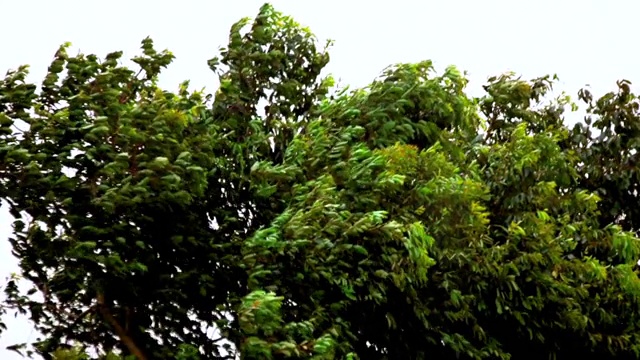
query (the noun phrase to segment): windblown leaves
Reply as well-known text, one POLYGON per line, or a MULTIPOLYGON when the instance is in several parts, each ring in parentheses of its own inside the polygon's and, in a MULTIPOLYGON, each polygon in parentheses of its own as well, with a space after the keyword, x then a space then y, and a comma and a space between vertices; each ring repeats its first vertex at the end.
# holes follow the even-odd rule
POLYGON ((580 92, 590 117, 570 131, 564 124, 565 108, 576 107, 566 95, 548 100, 554 79, 545 76, 527 82, 510 74, 489 79, 486 96, 476 100, 465 95, 466 77, 453 66, 438 75, 429 61, 391 66, 367 87, 328 96, 333 79, 319 77, 330 57, 311 32, 266 4, 254 20, 244 19, 231 26, 228 46, 207 63, 221 77, 216 96, 190 91, 185 81, 174 94, 155 85, 161 70, 172 62, 171 52, 155 50, 151 39, 144 39, 135 71, 119 64, 122 54, 69 56, 67 43, 58 50, 40 87, 26 82, 27 66, 11 72, 0 82, 0 195, 16 219, 11 243, 25 279, 34 286, 26 295, 19 290, 16 276, 8 282, 3 310, 11 308, 29 314, 44 338, 36 347, 46 358, 84 359, 87 346, 110 358, 132 355, 142 359, 221 359, 237 356, 246 359, 403 359, 638 358, 640 351, 640 285, 635 264, 640 255, 637 208, 638 99, 626 81, 619 82, 619 91, 594 100, 589 91, 580 92))

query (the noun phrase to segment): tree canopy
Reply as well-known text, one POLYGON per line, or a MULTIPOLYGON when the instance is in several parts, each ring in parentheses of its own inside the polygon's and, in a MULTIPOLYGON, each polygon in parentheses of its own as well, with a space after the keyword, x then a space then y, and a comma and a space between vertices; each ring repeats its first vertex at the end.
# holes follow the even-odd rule
POLYGON ((28 83, 28 66, 9 71, 0 84, 0 197, 15 219, 10 242, 22 272, 7 281, 1 311, 26 313, 43 336, 34 344, 15 344, 13 350, 34 352, 47 359, 131 358, 144 359, 497 359, 640 358, 639 200, 640 97, 632 92, 629 80, 618 81, 618 90, 597 98, 586 89, 577 94, 588 115, 572 128, 564 117, 579 107, 565 94, 552 98, 553 76, 525 80, 511 73, 489 78, 482 98, 466 94, 467 76, 452 66, 439 75, 430 61, 392 65, 362 89, 335 88, 332 77, 323 75, 330 44, 321 44, 309 30, 265 3, 254 19, 242 19, 231 27, 228 45, 207 64, 221 79, 216 94, 190 90, 186 81, 174 92, 161 89, 156 82, 162 70, 172 63, 172 53, 157 50, 149 38, 142 40, 142 54, 133 58, 136 70, 121 64, 122 53, 69 55, 67 43, 58 49, 41 85, 28 83), (32 286, 25 292, 18 286, 22 279, 32 286))

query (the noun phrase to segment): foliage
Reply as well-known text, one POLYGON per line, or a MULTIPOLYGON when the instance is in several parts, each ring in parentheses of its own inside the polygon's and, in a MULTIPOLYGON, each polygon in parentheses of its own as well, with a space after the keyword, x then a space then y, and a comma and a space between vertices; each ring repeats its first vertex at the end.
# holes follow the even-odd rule
POLYGON ((83 359, 95 352, 102 358, 249 359, 406 359, 634 358, 640 358, 640 284, 636 263, 640 256, 638 194, 639 101, 626 80, 618 83, 619 91, 596 99, 585 89, 578 95, 587 105, 587 118, 570 130, 565 124, 565 110, 577 107, 566 94, 549 100, 555 78, 548 76, 526 81, 509 74, 490 78, 481 99, 465 95, 466 77, 453 66, 438 75, 429 61, 391 66, 363 90, 332 89, 333 80, 319 76, 330 57, 310 31, 265 4, 254 20, 242 19, 231 28, 228 46, 207 63, 221 80, 215 96, 190 90, 186 81, 174 93, 158 88, 157 78, 174 57, 169 51, 159 51, 145 38, 135 71, 118 63, 123 54, 69 56, 67 43, 59 49, 40 88, 26 81, 27 66, 8 72, 0 87, 0 194, 14 217, 13 254, 20 260, 21 276, 34 286, 23 294, 15 276, 8 281, 3 309, 28 313, 44 337, 34 347, 46 359, 83 359))

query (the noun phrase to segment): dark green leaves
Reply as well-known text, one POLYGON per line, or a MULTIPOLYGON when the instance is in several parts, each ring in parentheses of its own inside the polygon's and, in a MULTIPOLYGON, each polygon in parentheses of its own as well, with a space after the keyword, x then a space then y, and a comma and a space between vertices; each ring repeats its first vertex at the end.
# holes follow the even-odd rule
POLYGON ((60 359, 84 359, 90 346, 109 359, 220 359, 236 356, 246 359, 404 359, 637 358, 640 351, 640 286, 636 262, 640 256, 638 190, 639 102, 628 81, 618 82, 618 91, 596 98, 585 89, 578 96, 587 103, 588 119, 571 130, 564 125, 564 110, 576 108, 567 95, 547 100, 555 79, 549 76, 526 81, 509 74, 489 79, 485 96, 476 100, 464 94, 467 78, 453 66, 438 75, 429 61, 391 66, 363 90, 339 89, 328 98, 333 79, 319 77, 330 56, 309 30, 265 4, 254 19, 243 19, 232 26, 228 45, 207 65, 221 77, 215 96, 189 90, 186 80, 173 93, 157 87, 157 78, 173 59, 171 52, 156 50, 150 38, 143 39, 135 70, 121 65, 123 53, 68 55, 69 43, 58 49, 40 88, 25 82, 28 67, 9 72, 0 83, 0 195, 15 218, 11 245, 20 262, 22 277, 33 286, 22 294, 14 277, 6 284, 3 308, 29 313, 44 339, 35 345, 39 354, 60 359), (211 340, 211 327, 221 336, 211 340))

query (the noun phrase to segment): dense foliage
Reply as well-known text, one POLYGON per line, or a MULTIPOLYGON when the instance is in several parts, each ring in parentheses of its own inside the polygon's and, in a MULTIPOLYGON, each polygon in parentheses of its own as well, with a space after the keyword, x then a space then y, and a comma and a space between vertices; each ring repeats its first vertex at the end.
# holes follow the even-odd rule
POLYGON ((265 4, 253 21, 245 18, 232 27, 228 46, 207 63, 221 78, 216 95, 189 91, 185 81, 175 93, 158 88, 157 78, 174 57, 168 51, 156 51, 150 38, 143 41, 136 71, 120 64, 121 51, 104 56, 67 54, 68 43, 58 50, 40 87, 26 82, 27 66, 9 72, 0 84, 0 197, 15 219, 11 244, 23 272, 7 282, 2 310, 27 313, 43 336, 33 347, 44 359, 117 358, 160 359, 285 359, 407 359, 640 358, 640 283, 636 262, 640 258, 638 190, 640 183, 640 98, 631 92, 629 81, 618 82, 618 91, 596 98, 585 89, 578 96, 586 105, 587 117, 572 129, 566 125, 565 112, 577 108, 566 95, 549 100, 554 78, 544 77, 526 81, 509 74, 489 79, 482 98, 466 96, 467 78, 452 66, 439 76, 429 61, 391 66, 365 89, 333 89, 332 78, 319 76, 330 57, 309 30, 265 4), (34 287, 25 293, 17 286, 22 278, 34 287))

